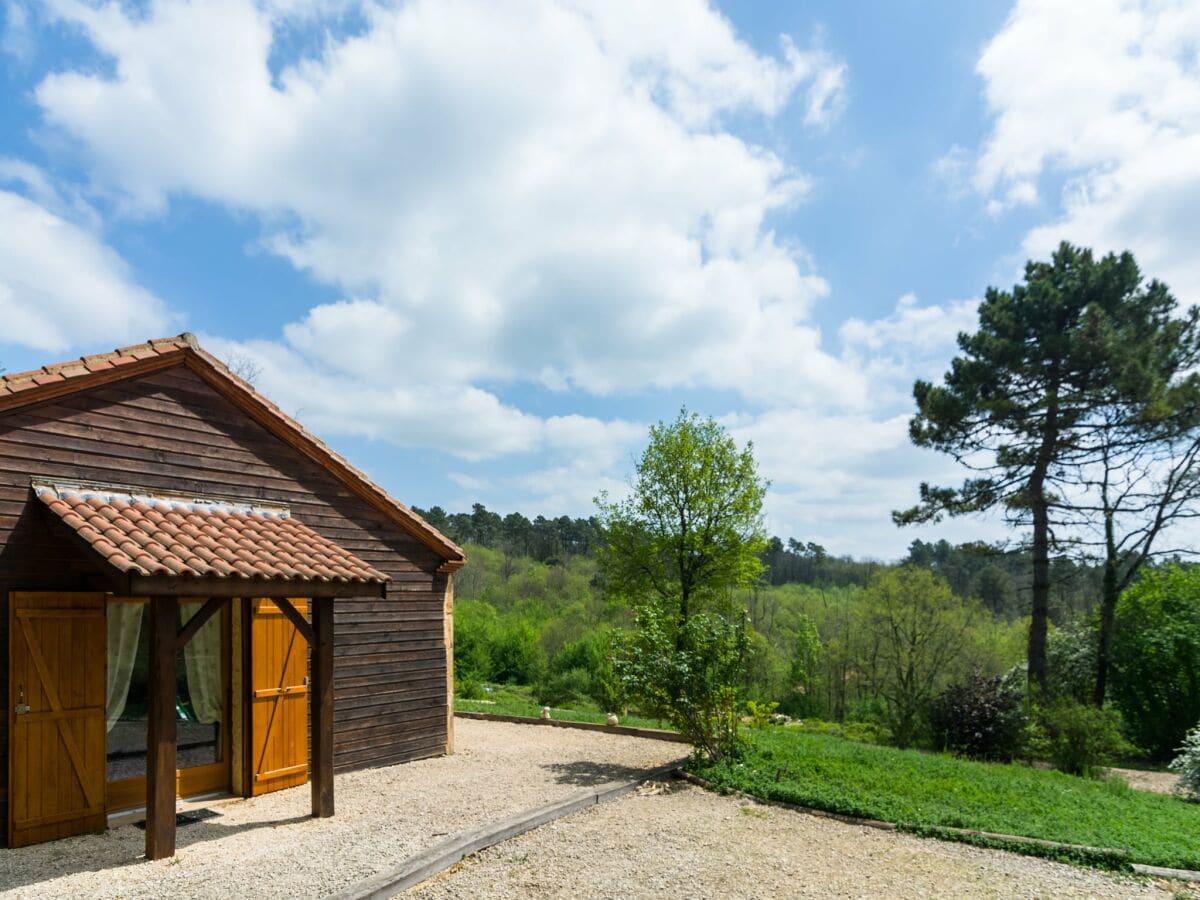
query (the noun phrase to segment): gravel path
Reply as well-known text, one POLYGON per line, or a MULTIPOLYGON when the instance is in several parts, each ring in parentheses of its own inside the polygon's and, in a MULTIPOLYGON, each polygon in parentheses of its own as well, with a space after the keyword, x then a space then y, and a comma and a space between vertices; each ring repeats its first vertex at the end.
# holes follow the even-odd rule
POLYGON ((1180 776, 1171 772, 1137 770, 1118 768, 1111 768, 1107 771, 1124 779, 1134 789, 1157 793, 1170 794, 1174 793, 1180 781, 1180 776))
POLYGON ((456 723, 456 755, 336 776, 336 817, 318 821, 310 818, 310 788, 305 786, 256 798, 208 804, 221 815, 179 829, 176 858, 148 863, 141 860, 145 833, 131 825, 18 850, 0 850, 0 894, 23 897, 321 897, 392 867, 448 835, 562 798, 589 786, 629 777, 633 772, 672 761, 685 754, 685 747, 665 742, 593 732, 458 719, 456 723))
POLYGON ((874 830, 718 795, 678 782, 668 786, 649 786, 623 799, 586 810, 481 853, 409 892, 420 900, 474 897, 504 898, 717 897, 744 898, 811 897, 1010 897, 1165 898, 1172 894, 1153 883, 1002 852, 874 830))

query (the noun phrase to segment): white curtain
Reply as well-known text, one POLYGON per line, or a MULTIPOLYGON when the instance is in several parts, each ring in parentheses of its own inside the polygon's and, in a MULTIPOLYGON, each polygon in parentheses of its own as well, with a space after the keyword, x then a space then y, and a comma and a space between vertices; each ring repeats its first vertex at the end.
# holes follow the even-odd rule
POLYGON ((106 709, 107 731, 111 731, 123 713, 127 700, 136 657, 144 608, 144 604, 115 602, 107 605, 107 676, 106 709))
MULTIPOLYGON (((211 724, 220 720, 222 709, 222 675, 220 611, 213 615, 185 645, 183 650, 188 686, 192 708, 201 724, 211 724)), ((181 617, 185 625, 201 608, 203 604, 181 604, 181 617)))

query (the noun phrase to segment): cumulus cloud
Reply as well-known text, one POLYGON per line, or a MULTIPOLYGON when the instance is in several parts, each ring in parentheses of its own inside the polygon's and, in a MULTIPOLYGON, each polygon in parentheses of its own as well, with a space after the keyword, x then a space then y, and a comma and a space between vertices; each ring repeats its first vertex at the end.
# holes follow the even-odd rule
POLYGON ((1195 51, 1200 40, 1200 6, 1190 0, 1158 0, 1140 3, 1124 0, 1020 0, 1000 32, 990 41, 977 64, 994 122, 975 166, 974 185, 987 196, 994 214, 1020 205, 1047 204, 1054 219, 1028 233, 1023 248, 1028 256, 1044 256, 1063 238, 1102 251, 1132 249, 1146 272, 1167 282, 1184 302, 1200 301, 1200 263, 1194 251, 1200 230, 1194 211, 1200 203, 1200 69, 1195 51), (1059 197, 1044 196, 1048 175, 1066 181, 1059 197))
POLYGON ((258 218, 264 246, 338 292, 341 300, 296 312, 275 336, 238 342, 204 337, 218 355, 248 359, 260 370, 256 387, 317 431, 444 451, 462 460, 447 477, 465 491, 521 498, 519 508, 587 514, 597 490, 622 491, 631 458, 645 441, 646 421, 531 412, 514 399, 536 393, 625 397, 677 390, 716 391, 742 412, 726 420, 739 439, 754 439, 772 490, 772 527, 789 534, 803 527, 847 551, 891 553, 897 542, 868 539, 889 529, 887 511, 912 500, 904 477, 922 464, 906 441, 903 410, 912 378, 945 354, 972 305, 922 306, 909 297, 881 321, 853 321, 840 331, 841 353, 828 351, 810 313, 831 289, 802 248, 775 235, 772 217, 804 201, 811 179, 777 154, 739 135, 733 122, 791 115, 816 134, 834 125, 846 97, 847 68, 818 44, 782 36, 774 52, 756 51, 704 0, 620 4, 599 0, 418 0, 396 7, 368 3, 351 35, 334 28, 302 58, 276 59, 280 30, 342 13, 350 4, 317 0, 154 2, 134 14, 123 4, 52 0, 53 13, 80 30, 111 65, 58 71, 44 78, 35 93, 47 122, 78 142, 94 187, 131 216, 165 216, 175 196, 200 197, 258 218), (832 538, 838 521, 860 532, 855 545, 832 538), (485 466, 504 457, 523 457, 533 465, 485 466))
MULTIPOLYGON (((1 342, 60 354, 71 346, 129 342, 164 333, 169 327, 170 318, 163 303, 134 282, 125 263, 93 233, 20 194, 0 189, 0 297, 1 342)), ((35 170, 20 170, 36 182, 35 170)))
POLYGON ((27 63, 33 54, 34 40, 31 22, 31 15, 25 4, 19 0, 8 0, 0 9, 3 13, 3 23, 0 27, 0 51, 6 54, 19 64, 27 63))
POLYGON ((57 0, 54 9, 114 61, 113 75, 71 70, 47 76, 36 92, 47 119, 82 142, 98 183, 142 215, 162 211, 177 192, 201 196, 262 217, 266 245, 306 272, 358 299, 310 310, 285 331, 286 342, 343 375, 362 375, 362 360, 384 354, 461 383, 533 381, 547 387, 601 393, 683 386, 724 388, 755 397, 811 391, 836 402, 861 400, 864 384, 821 349, 808 312, 829 288, 803 253, 782 245, 768 226, 770 215, 801 200, 808 182, 772 152, 744 141, 720 125, 727 113, 778 115, 794 98, 813 125, 828 124, 840 100, 845 68, 822 50, 802 50, 785 38, 777 56, 760 55, 739 39, 728 22, 701 0, 622 5, 600 2, 413 2, 396 9, 368 5, 366 29, 272 72, 272 46, 282 13, 244 1, 155 2, 144 15, 127 14, 122 7, 57 0))

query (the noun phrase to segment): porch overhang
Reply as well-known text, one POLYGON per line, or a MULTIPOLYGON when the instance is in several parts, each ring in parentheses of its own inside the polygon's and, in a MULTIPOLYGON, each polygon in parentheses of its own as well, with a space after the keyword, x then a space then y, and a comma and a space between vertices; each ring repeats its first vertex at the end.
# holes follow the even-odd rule
POLYGON ((34 494, 96 557, 117 583, 126 580, 129 594, 149 596, 149 620, 146 859, 174 856, 177 743, 175 698, 177 654, 207 619, 232 598, 271 597, 310 647, 310 777, 313 817, 333 816, 333 714, 334 598, 384 596, 389 577, 295 519, 286 508, 205 498, 172 496, 111 486, 33 483, 34 494), (207 602, 181 629, 179 603, 183 597, 207 596, 207 602), (293 607, 288 597, 310 597, 311 624, 293 607))
POLYGON ((37 498, 81 540, 117 584, 124 585, 130 595, 236 597, 385 597, 389 577, 300 522, 287 508, 244 501, 167 494, 119 486, 34 483, 32 487, 37 498))

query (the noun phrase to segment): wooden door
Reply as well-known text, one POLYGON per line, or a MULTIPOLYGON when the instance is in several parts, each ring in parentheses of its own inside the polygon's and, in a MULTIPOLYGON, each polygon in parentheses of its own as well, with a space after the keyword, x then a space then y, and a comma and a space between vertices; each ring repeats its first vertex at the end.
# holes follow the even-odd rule
POLYGON ((9 630, 10 638, 9 707, 10 738, 8 846, 18 847, 105 828, 106 732, 106 651, 105 598, 103 594, 77 594, 15 593, 10 596, 9 630))
MULTIPOLYGON (((251 600, 249 677, 250 709, 249 747, 250 767, 249 792, 252 796, 303 784, 308 780, 308 713, 307 642, 273 601, 262 599, 251 600)), ((303 615, 307 614, 307 600, 292 600, 292 605, 303 615)))

